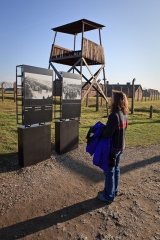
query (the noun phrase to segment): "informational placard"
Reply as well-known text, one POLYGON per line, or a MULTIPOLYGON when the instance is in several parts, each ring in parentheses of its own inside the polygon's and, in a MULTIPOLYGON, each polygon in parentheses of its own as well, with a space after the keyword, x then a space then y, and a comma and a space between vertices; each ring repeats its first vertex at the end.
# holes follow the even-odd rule
POLYGON ((81 79, 67 78, 64 77, 63 80, 62 96, 62 100, 74 100, 76 99, 81 100, 81 90, 82 86, 81 83, 81 79))
POLYGON ((69 73, 67 72, 63 72, 61 73, 62 77, 62 119, 69 119, 73 118, 80 117, 81 111, 81 95, 82 83, 82 79, 81 75, 77 74, 69 73))
POLYGON ((49 69, 47 69, 23 65, 23 74, 22 72, 23 78, 22 84, 23 86, 23 103, 22 101, 23 107, 23 124, 25 125, 29 125, 39 123, 43 123, 52 121, 52 109, 53 77, 53 71, 49 69))

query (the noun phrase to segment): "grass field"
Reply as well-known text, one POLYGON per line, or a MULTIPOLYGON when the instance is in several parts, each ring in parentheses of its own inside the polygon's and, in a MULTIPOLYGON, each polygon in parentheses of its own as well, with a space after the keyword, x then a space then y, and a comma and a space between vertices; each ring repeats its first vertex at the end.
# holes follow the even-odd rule
MULTIPOLYGON (((160 100, 153 101, 135 101, 135 109, 134 114, 128 114, 129 121, 129 125, 126 134, 126 147, 145 146, 160 143, 160 100), (153 115, 150 119, 150 108, 151 104, 153 107, 153 115)), ((17 130, 18 126, 16 122, 16 104, 13 100, 13 98, 8 98, 3 101, 0 97, 0 154, 14 153, 18 151, 18 141, 17 130)), ((96 110, 95 105, 95 98, 90 98, 89 101, 88 107, 84 106, 86 105, 85 100, 82 105, 80 122, 79 129, 79 143, 86 143, 86 135, 90 126, 94 125, 97 121, 101 121, 102 123, 106 123, 107 119, 107 113, 105 101, 102 101, 102 105, 100 104, 98 113, 96 110)), ((54 124, 54 118, 51 124, 51 134, 52 138, 51 141, 53 142, 55 141, 54 124)), ((129 98, 129 106, 131 106, 131 101, 129 98)))

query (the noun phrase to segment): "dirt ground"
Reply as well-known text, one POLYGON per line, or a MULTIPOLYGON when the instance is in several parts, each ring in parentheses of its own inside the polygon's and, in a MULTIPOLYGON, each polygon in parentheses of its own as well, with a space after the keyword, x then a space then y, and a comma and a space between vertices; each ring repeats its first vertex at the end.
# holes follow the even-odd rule
POLYGON ((34 240, 62 240, 73 239, 77 240, 110 239, 134 239, 155 240, 160 239, 160 144, 145 148, 139 147, 126 149, 122 157, 121 166, 120 195, 116 197, 115 201, 109 205, 97 199, 97 193, 103 189, 104 185, 104 178, 102 170, 92 164, 92 158, 85 150, 85 145, 81 145, 76 149, 65 154, 59 155, 52 149, 52 158, 32 166, 21 168, 18 164, 18 155, 0 155, 0 182, 1 186, 0 191, 0 240, 13 240, 17 239, 34 240))

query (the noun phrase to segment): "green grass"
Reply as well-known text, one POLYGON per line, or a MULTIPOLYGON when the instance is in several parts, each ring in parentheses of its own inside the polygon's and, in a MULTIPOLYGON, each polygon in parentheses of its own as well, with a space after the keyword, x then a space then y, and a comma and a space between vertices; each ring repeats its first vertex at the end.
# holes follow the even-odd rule
MULTIPOLYGON (((135 100, 135 109, 134 114, 130 114, 130 112, 128 116, 129 120, 129 124, 128 128, 126 132, 126 147, 145 146, 160 143, 160 100, 150 101, 143 101, 143 102, 135 100), (153 106, 153 116, 151 120, 150 115, 149 110, 151 105, 153 106)), ((0 98, 0 155, 5 154, 18 152, 18 139, 17 130, 18 126, 16 122, 16 103, 11 99, 5 99, 2 103, 2 99, 0 98)), ((99 107, 99 111, 96 113, 95 102, 95 98, 90 98, 88 107, 86 107, 85 100, 82 105, 80 122, 79 129, 79 144, 86 143, 86 135, 88 131, 90 126, 94 125, 97 121, 101 121, 102 123, 106 123, 107 119, 107 113, 105 101, 102 101, 102 106, 99 107)), ((55 143, 55 124, 53 119, 51 126, 51 141, 55 143)), ((129 108, 131 105, 131 101, 129 98, 129 108)))
POLYGON ((16 105, 13 100, 5 99, 6 100, 2 102, 1 100, 0 105, 0 153, 2 154, 6 153, 17 152, 17 133, 16 114, 16 105))

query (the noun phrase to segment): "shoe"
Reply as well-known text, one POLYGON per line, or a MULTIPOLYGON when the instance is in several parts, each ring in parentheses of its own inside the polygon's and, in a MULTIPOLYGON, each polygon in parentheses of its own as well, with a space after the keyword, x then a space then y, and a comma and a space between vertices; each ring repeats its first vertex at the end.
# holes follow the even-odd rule
POLYGON ((119 194, 115 194, 115 197, 125 195, 122 193, 117 193, 119 194))
POLYGON ((104 192, 106 191, 102 190, 98 192, 98 196, 100 194, 104 194, 104 192))
POLYGON ((114 201, 110 201, 106 199, 103 195, 104 194, 98 194, 98 196, 97 196, 99 200, 110 203, 112 203, 114 201))

